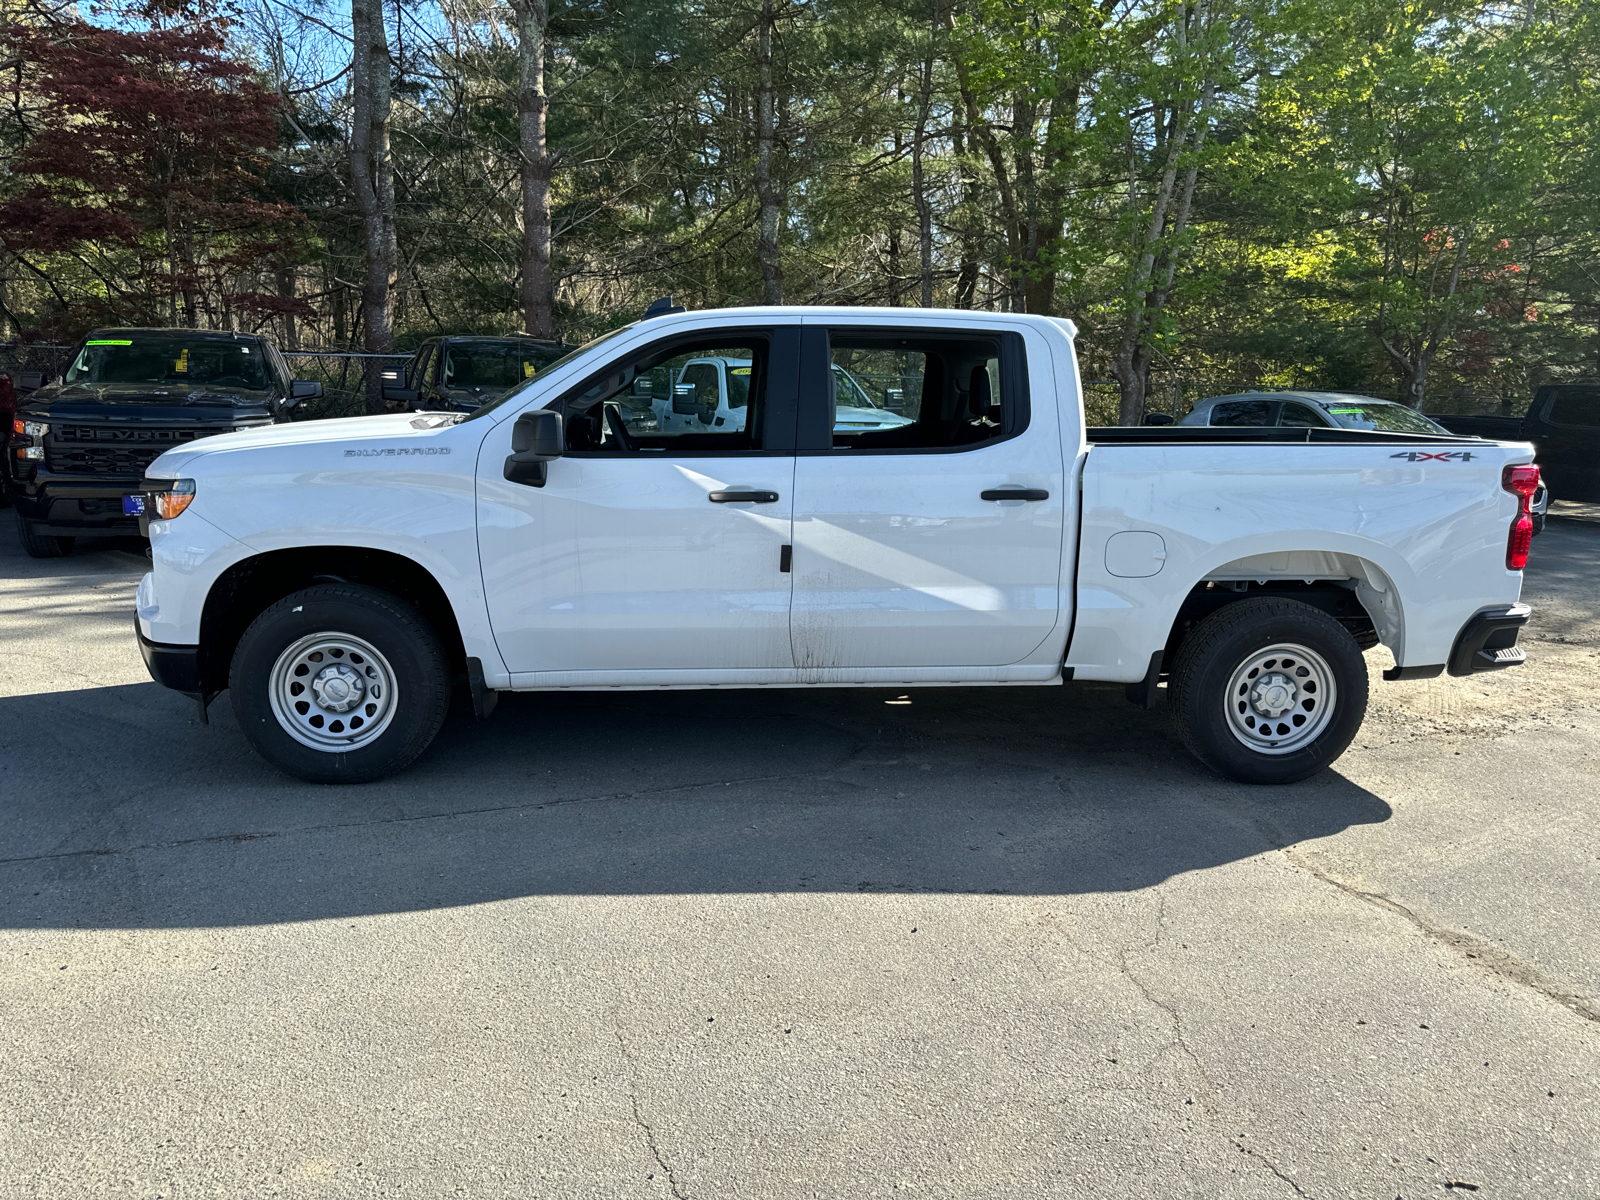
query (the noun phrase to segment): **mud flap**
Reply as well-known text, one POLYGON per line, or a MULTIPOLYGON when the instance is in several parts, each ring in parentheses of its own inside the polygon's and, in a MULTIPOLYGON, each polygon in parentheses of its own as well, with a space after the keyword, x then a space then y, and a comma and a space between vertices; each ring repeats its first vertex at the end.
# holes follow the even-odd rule
POLYGON ((1152 655, 1147 673, 1142 680, 1125 686, 1125 698, 1131 703, 1149 711, 1157 706, 1158 686, 1165 650, 1159 650, 1152 655))
POLYGON ((480 719, 486 719, 492 714, 498 702, 499 692, 487 687, 480 658, 470 657, 466 659, 467 677, 475 715, 480 719))

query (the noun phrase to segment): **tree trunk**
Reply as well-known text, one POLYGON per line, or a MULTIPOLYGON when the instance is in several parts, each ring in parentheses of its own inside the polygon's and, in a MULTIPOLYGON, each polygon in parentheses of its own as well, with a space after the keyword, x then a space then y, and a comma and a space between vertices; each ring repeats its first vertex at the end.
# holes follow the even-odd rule
MULTIPOLYGON (((352 68, 353 113, 350 146, 350 165, 357 206, 362 219, 365 266, 363 288, 364 348, 369 353, 385 354, 393 350, 392 299, 397 270, 393 168, 389 137, 391 105, 390 62, 382 0, 352 0, 353 57, 352 68)), ((371 414, 385 411, 380 370, 366 371, 366 409, 371 414)))
MULTIPOLYGON (((295 299, 297 292, 297 281, 295 269, 290 265, 284 265, 277 272, 277 281, 278 293, 281 298, 291 300, 295 299)), ((292 312, 286 312, 283 317, 284 327, 284 349, 292 350, 298 348, 299 341, 297 320, 292 312)))
POLYGON ((757 133, 757 158, 754 182, 759 205, 759 232, 758 251, 762 280, 762 303, 770 305, 781 304, 783 280, 779 252, 779 231, 781 215, 781 200, 772 180, 772 163, 774 143, 776 139, 776 99, 773 81, 772 50, 776 14, 773 0, 763 0, 759 21, 757 45, 758 89, 757 133))
MULTIPOLYGON (((1113 370, 1119 386, 1119 423, 1134 426, 1142 422, 1157 323, 1171 296, 1198 175, 1197 157, 1206 142, 1215 87, 1212 68, 1207 65, 1196 99, 1175 101, 1167 124, 1165 163, 1153 197, 1148 225, 1136 229, 1135 260, 1130 273, 1122 335, 1113 357, 1113 370), (1180 175, 1179 165, 1186 150, 1191 154, 1190 164, 1180 175)), ((1194 19, 1198 33, 1204 34, 1211 19, 1205 0, 1178 14, 1174 36, 1174 59, 1181 62, 1188 57, 1190 45, 1188 21, 1194 19)), ((1138 189, 1130 157, 1129 202, 1135 203, 1138 189)))
POLYGON ((919 90, 919 106, 912 151, 913 198, 918 220, 920 305, 925 308, 933 307, 933 219, 932 204, 926 192, 924 165, 924 149, 927 136, 927 126, 931 104, 934 51, 931 40, 928 53, 923 62, 919 90))
POLYGON ((512 0, 518 27, 519 87, 517 104, 519 120, 519 150, 522 199, 523 233, 521 273, 521 300, 526 331, 540 338, 554 337, 551 261, 551 214, 550 195, 553 164, 547 143, 548 96, 545 91, 545 67, 548 0, 512 0))
POLYGON ((963 110, 959 105, 952 109, 952 149, 957 168, 963 178, 961 210, 962 214, 959 259, 953 304, 957 309, 972 309, 975 304, 980 272, 979 249, 975 215, 979 210, 980 197, 976 177, 968 171, 966 161, 967 143, 962 129, 963 110))

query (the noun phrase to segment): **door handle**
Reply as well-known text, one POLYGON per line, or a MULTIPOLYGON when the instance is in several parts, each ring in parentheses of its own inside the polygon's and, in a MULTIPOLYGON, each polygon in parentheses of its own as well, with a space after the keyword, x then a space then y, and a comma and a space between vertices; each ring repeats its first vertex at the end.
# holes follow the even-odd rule
POLYGON ((1044 489, 1018 488, 987 489, 981 493, 981 499, 985 501, 1043 501, 1049 499, 1049 492, 1044 489))
POLYGON ((779 500, 779 493, 771 491, 714 491, 709 493, 708 498, 712 503, 773 503, 779 500))

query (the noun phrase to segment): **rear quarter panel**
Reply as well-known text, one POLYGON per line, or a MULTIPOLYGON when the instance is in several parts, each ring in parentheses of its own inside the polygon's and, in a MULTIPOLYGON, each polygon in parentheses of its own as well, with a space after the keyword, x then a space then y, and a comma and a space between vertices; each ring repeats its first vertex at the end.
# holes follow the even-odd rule
POLYGON ((1382 572, 1398 595, 1400 631, 1390 646, 1401 666, 1443 664, 1462 625, 1477 609, 1518 599, 1523 576, 1505 568, 1506 539, 1518 502, 1499 485, 1503 465, 1532 461, 1532 448, 1522 444, 1470 446, 1471 460, 1410 462, 1409 451, 1463 450, 1462 444, 1434 447, 1390 444, 1340 445, 1107 445, 1091 447, 1085 466, 1076 622, 1066 661, 1077 678, 1132 682, 1144 677, 1152 655, 1163 647, 1184 599, 1194 586, 1237 560, 1302 550, 1355 556, 1382 572), (1106 542, 1121 531, 1153 531, 1165 541, 1166 560, 1156 575, 1122 579, 1107 570, 1106 542))

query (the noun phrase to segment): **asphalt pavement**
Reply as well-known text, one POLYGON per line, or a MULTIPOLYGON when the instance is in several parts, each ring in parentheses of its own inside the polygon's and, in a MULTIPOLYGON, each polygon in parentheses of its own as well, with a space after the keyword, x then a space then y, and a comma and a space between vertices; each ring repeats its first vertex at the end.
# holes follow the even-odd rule
POLYGON ((249 751, 222 696, 202 726, 192 703, 148 681, 131 630, 132 594, 146 563, 138 543, 91 548, 55 562, 24 558, 0 512, 0 1189, 4 1197, 652 1197, 710 1200, 780 1197, 1591 1197, 1600 1194, 1600 718, 1600 519, 1574 507, 1536 539, 1524 597, 1537 607, 1524 668, 1476 678, 1387 685, 1376 678, 1364 732, 1335 770, 1289 788, 1243 788, 1210 775, 1179 746, 1164 712, 1133 709, 1115 687, 510 695, 484 723, 458 705, 431 752, 399 779, 344 789, 289 781, 249 751))

